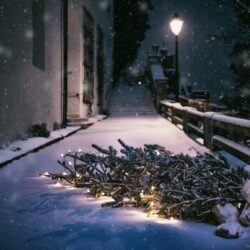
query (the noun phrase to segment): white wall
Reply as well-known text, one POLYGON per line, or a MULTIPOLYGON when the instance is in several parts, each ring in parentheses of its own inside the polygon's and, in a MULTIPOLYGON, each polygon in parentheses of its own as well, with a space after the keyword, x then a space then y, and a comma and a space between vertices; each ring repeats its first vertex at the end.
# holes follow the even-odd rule
MULTIPOLYGON (((32 64, 32 48, 33 44, 32 31, 32 0, 21 1, 19 0, 13 0, 9 1, 2 1, 0 10, 2 15, 0 25, 1 34, 0 38, 0 146, 7 143, 12 140, 16 139, 35 123, 46 122, 50 131, 55 121, 61 123, 62 119, 62 39, 61 28, 62 24, 61 15, 61 0, 45 0, 46 15, 45 16, 45 70, 43 71, 32 64)), ((100 3, 106 0, 69 0, 69 5, 73 5, 73 9, 68 11, 73 17, 69 22, 69 27, 72 32, 69 36, 69 92, 77 92, 82 93, 83 72, 82 63, 83 48, 82 33, 82 9, 83 5, 89 10, 95 21, 95 30, 98 24, 102 29, 104 34, 104 108, 107 108, 107 99, 109 90, 111 86, 112 76, 113 31, 113 18, 112 7, 110 13, 100 7, 100 3)), ((96 63, 95 65, 95 97, 92 109, 94 115, 98 113, 96 63)), ((81 99, 81 105, 75 104, 82 117, 87 117, 87 106, 83 104, 81 99)), ((112 4, 112 0, 108 0, 112 4)))
POLYGON ((33 43, 32 32, 32 0, 23 1, 15 0, 1 2, 3 9, 3 15, 0 24, 1 35, 0 48, 0 146, 18 137, 34 124, 44 122, 48 124, 48 128, 51 129, 54 122, 61 122, 61 81, 61 0, 45 0, 45 72, 32 64, 32 47, 33 43))
MULTIPOLYGON (((83 36, 82 32, 83 18, 83 6, 87 9, 94 19, 95 31, 95 54, 94 58, 96 58, 96 43, 97 27, 100 26, 103 32, 104 38, 104 79, 103 108, 106 109, 109 96, 108 95, 111 87, 112 77, 113 35, 113 1, 111 0, 70 0, 69 3, 69 73, 70 71, 69 80, 69 92, 79 92, 80 95, 78 99, 70 97, 68 99, 68 113, 77 113, 78 109, 81 117, 87 117, 88 113, 88 106, 82 102, 83 84, 83 68, 82 64, 83 58, 83 36), (102 4, 106 1, 109 3, 110 11, 104 9, 102 4)), ((92 107, 92 115, 96 115, 99 112, 98 107, 98 98, 97 89, 98 85, 97 72, 97 63, 95 59, 94 72, 94 101, 92 107)))

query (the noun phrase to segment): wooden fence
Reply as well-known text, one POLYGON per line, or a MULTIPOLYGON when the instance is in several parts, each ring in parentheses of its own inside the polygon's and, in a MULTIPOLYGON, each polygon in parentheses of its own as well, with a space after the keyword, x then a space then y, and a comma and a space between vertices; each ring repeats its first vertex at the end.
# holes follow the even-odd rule
POLYGON ((205 112, 197 111, 197 109, 190 107, 183 107, 180 103, 176 103, 172 101, 160 101, 160 110, 163 115, 173 123, 176 124, 182 125, 183 129, 185 133, 192 133, 203 139, 205 146, 211 149, 221 149, 226 151, 237 157, 250 165, 250 149, 249 145, 250 137, 250 120, 232 117, 228 116, 215 112, 205 112))

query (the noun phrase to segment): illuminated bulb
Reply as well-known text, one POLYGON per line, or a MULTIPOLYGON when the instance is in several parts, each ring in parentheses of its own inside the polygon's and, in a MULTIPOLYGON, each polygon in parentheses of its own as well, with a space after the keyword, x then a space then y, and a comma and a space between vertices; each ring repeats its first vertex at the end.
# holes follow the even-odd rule
POLYGON ((174 220, 174 217, 170 217, 169 220, 174 220))
POLYGON ((63 172, 62 175, 65 176, 68 174, 65 172, 63 172))
POLYGON ((81 150, 79 147, 78 152, 82 152, 82 148, 81 150))
POLYGON ((60 157, 64 157, 64 154, 63 153, 59 154, 62 156, 60 157))
POLYGON ((144 197, 144 193, 143 189, 140 193, 140 197, 143 198, 144 197))
POLYGON ((155 187, 153 186, 152 185, 151 190, 155 190, 155 187))
POLYGON ((80 177, 80 174, 78 173, 76 173, 76 177, 80 177))
POLYGON ((72 163, 70 160, 68 163, 71 167, 72 163))
POLYGON ((50 174, 48 172, 43 172, 45 173, 42 175, 47 176, 50 174))
POLYGON ((101 195, 104 196, 106 194, 103 192, 101 192, 101 195))
POLYGON ((241 203, 238 203, 237 206, 239 208, 241 208, 241 203))
POLYGON ((183 23, 183 22, 178 15, 179 14, 175 14, 170 23, 170 27, 172 31, 174 34, 174 35, 178 36, 182 29, 183 23))

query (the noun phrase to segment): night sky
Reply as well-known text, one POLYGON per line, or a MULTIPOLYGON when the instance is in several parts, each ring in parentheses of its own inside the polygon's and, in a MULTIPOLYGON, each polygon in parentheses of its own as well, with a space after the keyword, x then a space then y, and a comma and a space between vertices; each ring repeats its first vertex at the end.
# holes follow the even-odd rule
POLYGON ((169 26, 169 22, 175 11, 183 18, 184 24, 183 29, 179 37, 179 54, 181 77, 181 82, 190 83, 197 89, 210 89, 211 101, 217 101, 220 95, 229 91, 233 84, 232 74, 228 68, 231 59, 229 55, 231 51, 230 45, 226 45, 223 41, 216 39, 215 36, 223 33, 233 21, 234 16, 231 11, 220 6, 216 0, 211 1, 183 0, 152 0, 154 8, 150 14, 150 20, 151 28, 147 33, 146 39, 143 42, 138 54, 139 62, 145 62, 146 54, 151 45, 156 43, 161 45, 164 39, 168 49, 171 54, 174 50, 174 37, 169 26))

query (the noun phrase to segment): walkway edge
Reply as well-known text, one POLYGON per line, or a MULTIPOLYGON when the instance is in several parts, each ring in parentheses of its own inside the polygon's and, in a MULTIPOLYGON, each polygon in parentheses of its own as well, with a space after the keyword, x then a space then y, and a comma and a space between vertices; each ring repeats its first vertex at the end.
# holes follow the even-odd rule
POLYGON ((2 162, 0 162, 0 168, 1 168, 9 164, 14 161, 19 159, 31 153, 37 152, 38 151, 46 147, 56 143, 62 140, 67 137, 72 136, 70 135, 74 134, 80 130, 85 129, 81 127, 78 127, 78 128, 74 130, 69 132, 68 134, 57 137, 50 140, 42 144, 27 151, 18 155, 7 160, 2 162))
POLYGON ((41 145, 35 146, 35 147, 17 155, 9 158, 9 159, 1 161, 0 159, 0 169, 5 166, 16 160, 17 160, 31 153, 37 152, 38 151, 42 149, 58 142, 76 133, 81 130, 86 129, 94 124, 96 124, 95 123, 107 118, 106 116, 98 116, 97 114, 96 119, 94 116, 91 121, 87 122, 86 123, 76 127, 76 129, 73 129, 67 133, 63 135, 58 135, 57 137, 49 139, 45 142, 40 144, 41 145))

